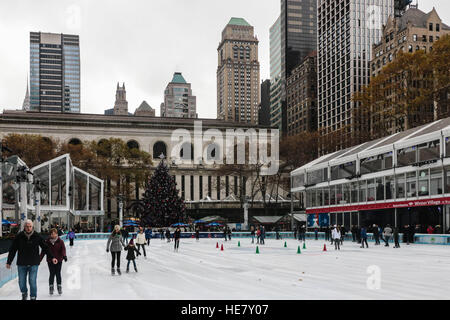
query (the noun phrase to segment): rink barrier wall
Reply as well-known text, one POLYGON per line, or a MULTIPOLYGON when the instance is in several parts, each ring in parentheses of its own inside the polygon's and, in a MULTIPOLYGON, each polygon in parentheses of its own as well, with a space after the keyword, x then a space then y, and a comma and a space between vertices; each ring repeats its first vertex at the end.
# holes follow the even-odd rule
MULTIPOLYGON (((16 278, 17 276, 17 270, 16 259, 15 257, 11 265, 11 269, 6 269, 6 264, 8 253, 0 254, 0 288, 8 282, 16 278)), ((415 234, 414 239, 414 243, 419 244, 427 244, 450 245, 450 235, 422 234, 415 234)), ((111 233, 81 233, 76 235, 75 242, 81 240, 91 240, 108 239, 111 233)), ((224 236, 223 232, 200 232, 199 234, 200 238, 223 238, 224 236)), ((232 233, 232 238, 251 238, 251 232, 245 232, 237 231, 232 233)), ((282 239, 294 239, 294 232, 278 232, 282 239)), ((181 238, 190 238, 195 237, 195 232, 181 232, 181 238)), ((266 232, 266 236, 265 239, 276 239, 276 232, 266 232)), ((306 232, 305 238, 311 240, 315 239, 315 232, 306 232)), ((325 236, 324 232, 318 232, 318 239, 324 240, 325 236)), ((345 240, 352 241, 352 236, 350 232, 345 235, 345 240)), ((161 237, 159 233, 152 233, 152 239, 158 239, 161 237)), ((68 242, 67 235, 65 234, 60 237, 65 243, 68 242)), ((368 233, 368 241, 374 241, 373 234, 368 233)), ((403 233, 399 234, 400 243, 403 243, 403 233)), ((131 239, 131 235, 135 237, 136 233, 130 233, 128 238, 131 239)), ((389 242, 393 242, 392 236, 389 242)), ((170 234, 173 238, 173 233, 170 234)))

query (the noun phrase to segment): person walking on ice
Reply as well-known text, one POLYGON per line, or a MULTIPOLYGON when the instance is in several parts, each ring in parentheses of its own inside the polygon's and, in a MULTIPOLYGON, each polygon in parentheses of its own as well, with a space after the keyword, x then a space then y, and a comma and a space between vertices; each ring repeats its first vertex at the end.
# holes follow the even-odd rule
POLYGON ((66 239, 69 239, 69 246, 72 247, 73 247, 74 241, 75 237, 76 239, 75 233, 72 228, 71 230, 70 228, 70 232, 67 234, 66 239))
POLYGON ((33 230, 33 222, 29 219, 25 221, 24 230, 17 234, 10 248, 5 268, 10 269, 17 251, 18 254, 17 261, 18 279, 20 290, 22 294, 22 300, 27 300, 28 295, 27 280, 27 276, 30 286, 30 300, 36 300, 37 294, 37 276, 40 260, 39 247, 41 247, 42 251, 47 254, 48 259, 55 265, 58 261, 53 256, 42 237, 33 230))
POLYGON ((179 245, 181 234, 181 230, 178 226, 176 230, 174 233, 174 251, 178 251, 179 245))
POLYGON ((151 238, 152 238, 152 229, 153 228, 149 227, 145 230, 145 237, 147 244, 147 246, 149 246, 151 238))
MULTIPOLYGON (((47 257, 47 262, 49 270, 49 292, 52 296, 54 292, 54 280, 56 276, 58 294, 61 295, 62 293, 62 280, 61 276, 62 262, 63 260, 67 262, 66 250, 64 242, 58 235, 57 229, 52 229, 49 237, 45 242, 48 247, 52 255, 58 261, 55 265, 50 257, 47 257)), ((45 254, 44 252, 41 252, 40 257, 41 262, 45 254)))
POLYGON ((392 229, 388 223, 387 225, 384 229, 383 236, 384 236, 385 246, 388 247, 389 247, 389 241, 392 235, 392 229))
POLYGON ((399 232, 397 227, 394 227, 393 236, 395 245, 394 248, 400 248, 399 241, 399 232))
POLYGON ((368 248, 367 237, 367 231, 365 227, 362 227, 361 230, 361 248, 364 248, 364 243, 366 244, 366 248, 368 248))
POLYGON ((334 242, 335 246, 335 250, 340 250, 340 243, 341 235, 339 227, 338 228, 335 224, 335 227, 332 232, 332 238, 334 242))
POLYGON ((124 240, 123 239, 120 230, 121 232, 120 227, 119 225, 115 225, 114 229, 110 236, 109 237, 107 242, 107 246, 106 250, 107 252, 111 251, 112 258, 111 267, 111 274, 114 275, 115 273, 114 266, 117 258, 117 272, 120 276, 121 275, 120 266, 120 257, 122 248, 125 248, 124 240))
POLYGON ((145 247, 146 241, 144 232, 142 228, 140 228, 138 235, 137 233, 136 241, 137 249, 140 254, 140 248, 142 247, 145 260, 146 258, 146 252, 145 247))
MULTIPOLYGON (((129 273, 129 266, 131 261, 132 261, 134 266, 135 272, 138 272, 135 260, 136 259, 135 252, 136 252, 138 256, 141 255, 134 245, 134 241, 132 238, 129 243, 125 248, 126 252, 127 250, 127 254, 126 258, 128 261, 126 271, 126 273, 129 273)), ((144 251, 145 253, 145 248, 144 251)))
POLYGON ((169 229, 167 227, 165 235, 167 239, 167 242, 170 242, 171 240, 171 234, 169 229))

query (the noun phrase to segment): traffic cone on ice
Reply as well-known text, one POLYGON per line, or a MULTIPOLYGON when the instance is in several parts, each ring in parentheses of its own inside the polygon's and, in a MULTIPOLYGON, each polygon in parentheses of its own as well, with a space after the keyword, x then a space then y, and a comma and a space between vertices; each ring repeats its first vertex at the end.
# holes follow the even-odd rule
POLYGON ((306 249, 306 243, 304 241, 303 245, 303 249, 306 249))
POLYGON ((216 248, 219 248, 218 241, 216 244, 216 248))
POLYGON ((256 254, 259 254, 259 247, 257 245, 256 250, 256 254))
POLYGON ((326 246, 326 244, 324 244, 324 246, 323 251, 327 251, 326 246))
POLYGON ((287 244, 285 240, 284 247, 287 247, 287 244))
POLYGON ((221 244, 221 251, 225 250, 223 248, 223 244, 221 244))
POLYGON ((240 247, 240 241, 238 241, 238 247, 240 247))
POLYGON ((193 235, 192 233, 191 238, 195 238, 194 233, 193 235))
POLYGON ((298 246, 297 254, 301 254, 300 246, 298 246))

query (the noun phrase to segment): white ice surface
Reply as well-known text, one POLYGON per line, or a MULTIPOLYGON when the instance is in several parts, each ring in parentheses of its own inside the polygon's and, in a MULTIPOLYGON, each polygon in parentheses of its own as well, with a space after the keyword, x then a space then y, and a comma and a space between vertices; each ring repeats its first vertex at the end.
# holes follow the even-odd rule
MULTIPOLYGON (((126 252, 122 250, 121 261, 122 275, 111 276, 110 271, 111 254, 106 252, 106 240, 76 240, 73 249, 67 246, 68 262, 63 264, 63 296, 49 296, 48 291, 48 268, 46 262, 40 265, 38 275, 38 299, 118 299, 122 300, 149 299, 191 299, 195 300, 228 299, 287 299, 450 299, 450 246, 430 245, 410 245, 402 244, 400 249, 369 244, 369 248, 361 249, 357 243, 345 242, 340 251, 336 251, 327 243, 328 251, 322 252, 324 240, 309 240, 301 254, 297 254, 298 241, 288 239, 286 249, 283 240, 266 240, 266 244, 259 246, 260 254, 255 254, 255 247, 249 239, 236 239, 226 242, 221 239, 181 239, 179 252, 173 252, 173 244, 154 238, 147 249, 147 260, 141 256, 136 260, 138 273, 130 266, 130 273, 126 275, 126 252), (367 285, 369 274, 366 269, 371 265, 379 266, 381 289, 369 289, 367 285), (216 242, 224 245, 224 252, 216 248, 216 242), (237 246, 239 240, 242 246, 237 246)), ((21 298, 17 278, 0 288, 0 300, 21 298)))

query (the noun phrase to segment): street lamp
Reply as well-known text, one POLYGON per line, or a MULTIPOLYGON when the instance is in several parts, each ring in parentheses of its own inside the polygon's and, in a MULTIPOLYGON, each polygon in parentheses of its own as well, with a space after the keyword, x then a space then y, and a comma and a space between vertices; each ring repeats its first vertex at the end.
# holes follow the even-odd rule
POLYGON ((29 179, 28 176, 29 174, 33 175, 33 173, 25 166, 19 166, 17 169, 17 181, 20 185, 20 200, 21 198, 20 205, 20 216, 21 224, 20 230, 21 232, 24 228, 25 222, 27 219, 27 183, 29 183, 29 179))
POLYGON ((117 197, 118 202, 119 200, 119 225, 121 229, 123 226, 123 198, 124 198, 122 194, 119 194, 117 197))

